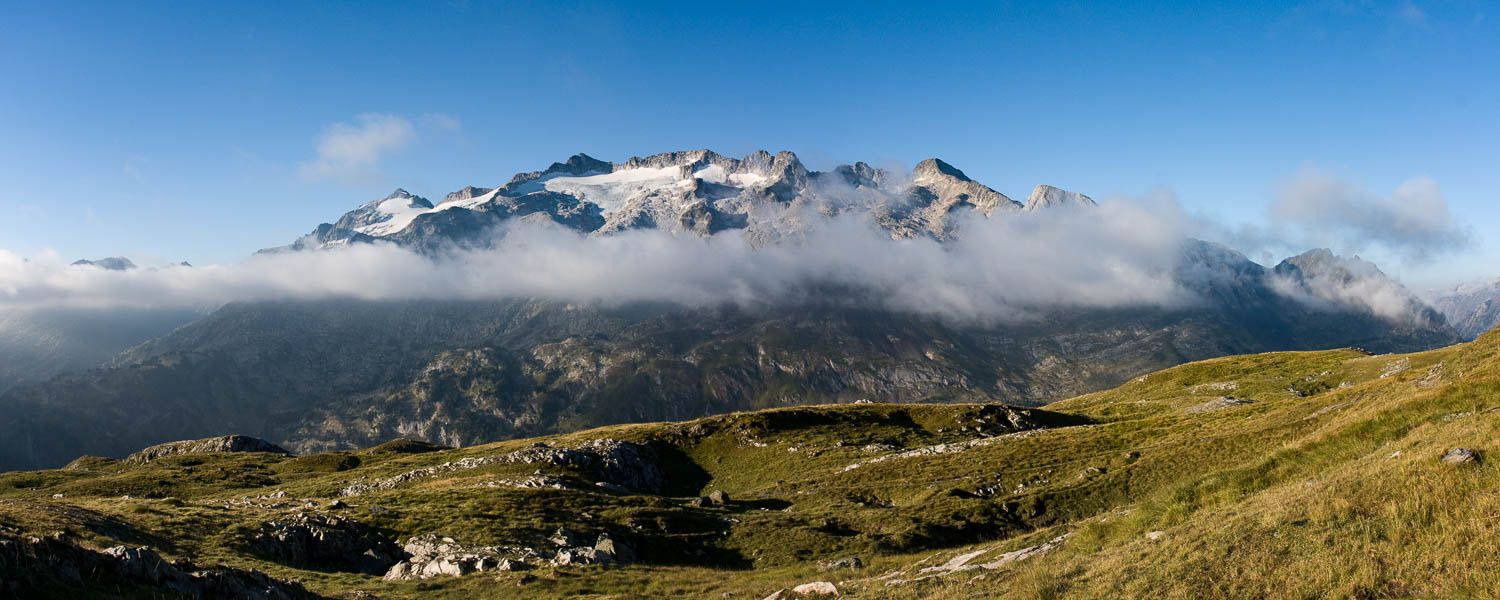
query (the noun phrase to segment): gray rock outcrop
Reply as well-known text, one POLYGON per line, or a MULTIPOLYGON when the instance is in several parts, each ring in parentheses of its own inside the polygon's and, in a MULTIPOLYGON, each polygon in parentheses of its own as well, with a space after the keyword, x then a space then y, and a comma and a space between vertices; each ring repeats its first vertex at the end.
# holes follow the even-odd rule
POLYGON ((409 538, 403 548, 406 558, 389 569, 383 578, 390 581, 431 579, 437 577, 458 577, 478 572, 527 570, 544 563, 556 566, 577 566, 633 563, 636 559, 636 552, 632 546, 606 533, 600 534, 593 545, 584 545, 579 535, 567 529, 560 529, 548 539, 555 547, 555 551, 528 547, 482 546, 464 545, 453 538, 434 534, 426 534, 409 538))
POLYGON ((298 514, 291 517, 263 523, 260 531, 251 541, 250 546, 255 552, 283 563, 295 566, 328 568, 377 575, 384 573, 401 559, 399 551, 393 543, 373 530, 350 519, 322 514, 298 514))

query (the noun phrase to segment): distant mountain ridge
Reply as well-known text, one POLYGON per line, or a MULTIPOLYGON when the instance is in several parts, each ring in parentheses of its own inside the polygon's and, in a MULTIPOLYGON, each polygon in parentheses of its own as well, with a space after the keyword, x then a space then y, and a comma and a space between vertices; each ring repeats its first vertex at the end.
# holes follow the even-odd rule
POLYGON ((115 256, 94 260, 84 259, 80 259, 72 263, 73 266, 92 266, 113 271, 127 271, 138 267, 129 258, 115 256))

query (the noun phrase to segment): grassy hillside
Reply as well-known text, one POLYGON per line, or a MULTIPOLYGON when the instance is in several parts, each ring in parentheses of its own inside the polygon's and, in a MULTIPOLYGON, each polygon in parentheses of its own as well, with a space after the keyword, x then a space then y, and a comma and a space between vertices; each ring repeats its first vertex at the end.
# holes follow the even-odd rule
MULTIPOLYGON (((668 596, 758 598, 798 584, 827 580, 848 598, 1073 597, 1490 597, 1500 559, 1500 479, 1489 457, 1500 458, 1500 333, 1467 344, 1418 354, 1373 356, 1353 350, 1239 356, 1194 363, 1139 378, 1119 388, 1028 410, 989 405, 854 404, 769 410, 674 423, 610 427, 566 435, 456 449, 397 443, 364 451, 297 456, 262 453, 183 454, 143 464, 84 458, 64 470, 0 474, 0 540, 64 531, 80 547, 150 546, 169 558, 255 569, 301 582, 312 593, 341 598, 360 590, 378 597, 653 598, 668 596), (357 521, 395 542, 431 532, 474 545, 542 547, 560 525, 589 538, 604 532, 635 547, 639 561, 627 566, 538 566, 534 569, 396 582, 335 567, 295 566, 251 550, 262 523, 296 514, 332 514, 357 521), (602 438, 638 443, 651 449, 663 479, 655 493, 606 490, 599 470, 500 461, 471 468, 451 468, 455 460, 515 456, 539 442, 566 449, 602 438), (344 497, 340 491, 447 463, 433 473, 344 497), (1478 462, 1453 465, 1439 459, 1455 446, 1479 451, 1478 462), (863 568, 820 570, 819 561, 858 557, 863 568), (725 506, 696 501, 713 490, 728 492, 725 506), (564 489, 514 487, 531 479, 564 489)), ((85 597, 157 591, 44 573, 23 574, 0 563, 0 599, 10 584, 85 597)))

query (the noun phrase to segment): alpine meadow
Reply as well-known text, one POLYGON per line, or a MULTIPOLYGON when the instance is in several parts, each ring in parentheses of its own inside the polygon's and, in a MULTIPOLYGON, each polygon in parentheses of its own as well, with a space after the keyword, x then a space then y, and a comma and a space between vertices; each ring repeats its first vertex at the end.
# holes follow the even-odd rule
POLYGON ((467 599, 1496 598, 1500 591, 1500 254, 1500 169, 1500 35, 1491 4, 1461 0, 1399 3, 983 4, 288 3, 161 5, 92 2, 0 3, 9 31, 0 43, 0 451, 0 598, 467 599))

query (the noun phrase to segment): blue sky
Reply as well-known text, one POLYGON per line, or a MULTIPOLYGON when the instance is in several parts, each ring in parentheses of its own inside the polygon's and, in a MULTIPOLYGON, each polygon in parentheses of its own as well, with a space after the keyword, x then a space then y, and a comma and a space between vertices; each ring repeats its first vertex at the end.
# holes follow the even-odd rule
MULTIPOLYGON (((1398 204, 1400 187, 1415 180, 1434 185, 1470 243, 1414 260, 1410 246, 1382 244, 1379 232, 1328 239, 1337 251, 1362 253, 1417 287, 1500 274, 1500 209, 1494 201, 1500 175, 1500 6, 1478 2, 1400 3, 1007 3, 960 5, 789 3, 580 4, 396 3, 2 3, 7 33, 0 41, 0 248, 30 256, 51 249, 68 259, 119 254, 160 261, 224 262, 289 240, 399 186, 432 199, 466 185, 492 186, 580 151, 609 161, 675 149, 706 148, 737 156, 757 148, 793 150, 815 169, 858 160, 904 166, 937 155, 1011 197, 1022 198, 1039 182, 1103 197, 1171 192, 1190 210, 1221 222, 1273 233, 1286 224, 1271 209, 1299 184, 1311 172, 1353 195, 1398 204)), ((1319 228, 1302 220, 1303 240, 1316 241, 1319 228)))

